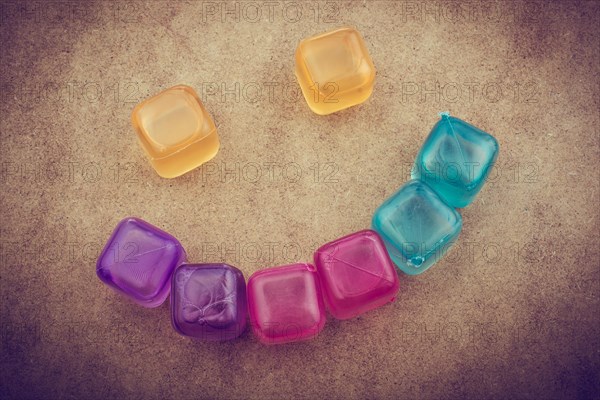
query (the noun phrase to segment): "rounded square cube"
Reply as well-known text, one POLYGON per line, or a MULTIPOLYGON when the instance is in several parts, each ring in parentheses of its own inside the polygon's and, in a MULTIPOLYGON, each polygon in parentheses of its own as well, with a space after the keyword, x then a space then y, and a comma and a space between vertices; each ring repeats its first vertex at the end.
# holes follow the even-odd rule
POLYGON ((439 122, 435 125, 418 153, 411 175, 412 179, 418 179, 424 181, 438 193, 449 205, 459 208, 465 207, 471 203, 484 184, 498 155, 499 145, 494 137, 479 129, 459 119, 443 113, 439 122))
POLYGON ((245 330, 247 315, 246 288, 244 277, 241 271, 234 267, 226 264, 183 264, 176 269, 172 277, 171 298, 171 318, 174 329, 182 335, 205 340, 219 341, 232 339, 237 337, 245 330))
POLYGON ((153 167, 161 177, 172 178, 179 176, 197 167, 213 158, 217 154, 219 147, 219 140, 214 122, 203 106, 198 96, 191 87, 180 85, 166 90, 144 101, 136 106, 132 113, 132 122, 138 136, 139 140, 153 167))
POLYGON ((182 246, 176 238, 160 229, 140 219, 131 217, 122 220, 116 227, 101 253, 97 262, 96 269, 97 275, 105 284, 139 304, 145 307, 151 308, 160 306, 170 293, 170 279, 175 268, 186 260, 186 254, 182 246))
POLYGON ((298 45, 295 56, 295 73, 304 96, 311 110, 320 115, 326 115, 362 103, 370 97, 373 89, 375 77, 375 69, 363 39, 356 29, 349 27, 344 27, 305 39, 298 45))
POLYGON ((459 213, 453 208, 449 206, 426 184, 416 179, 408 182, 378 208, 375 213, 372 220, 372 226, 381 236, 394 263, 404 272, 411 275, 422 273, 442 257, 458 236, 462 227, 462 219, 459 213))
POLYGON ((364 230, 346 236, 321 246, 314 254, 315 265, 321 282, 326 306, 332 315, 338 319, 349 319, 386 304, 394 300, 399 289, 399 281, 397 273, 382 240, 376 232, 371 230, 364 230))
POLYGON ((278 344, 305 340, 315 337, 323 328, 326 318, 320 285, 315 267, 309 264, 297 263, 289 265, 266 269, 255 273, 248 279, 248 302, 250 319, 253 331, 260 341, 266 344, 278 344))

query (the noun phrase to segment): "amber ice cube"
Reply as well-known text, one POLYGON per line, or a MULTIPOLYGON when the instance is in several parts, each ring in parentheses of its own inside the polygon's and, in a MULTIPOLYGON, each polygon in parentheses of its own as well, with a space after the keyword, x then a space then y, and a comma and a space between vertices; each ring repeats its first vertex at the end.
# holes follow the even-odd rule
POLYGON ((137 105, 132 112, 132 122, 142 146, 149 159, 152 166, 161 177, 172 178, 179 176, 197 167, 213 158, 219 150, 219 140, 215 124, 195 92, 190 86, 179 85, 163 91, 137 105))
POLYGON ((296 68, 295 73, 304 96, 310 108, 317 114, 326 115, 361 103, 367 100, 372 93, 375 76, 375 69, 363 39, 356 29, 349 27, 344 27, 305 39, 298 45, 295 56, 296 62, 296 68))

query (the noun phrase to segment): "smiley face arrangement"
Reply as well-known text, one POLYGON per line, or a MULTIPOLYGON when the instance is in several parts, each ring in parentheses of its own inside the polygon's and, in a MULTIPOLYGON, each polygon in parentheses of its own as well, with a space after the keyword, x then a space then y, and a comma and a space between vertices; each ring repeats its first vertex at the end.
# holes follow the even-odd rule
MULTIPOLYGON (((96 267, 97 276, 111 288, 144 307, 158 307, 170 296, 171 319, 174 329, 182 335, 199 339, 218 341, 235 339, 246 330, 248 318, 254 335, 264 344, 281 344, 309 339, 318 335, 326 322, 326 310, 336 319, 350 319, 394 301, 400 286, 397 270, 413 275, 422 273, 442 257, 456 240, 462 228, 462 217, 456 209, 469 205, 483 186, 497 157, 499 149, 496 139, 487 133, 447 113, 442 113, 417 155, 410 180, 374 211, 371 228, 337 238, 315 250, 313 264, 302 262, 260 270, 246 280, 238 268, 222 263, 198 264, 188 263, 185 249, 175 237, 139 218, 129 217, 119 222, 100 255, 96 267)), ((157 173, 166 178, 177 177, 208 161, 217 154, 220 144, 215 124, 193 89, 189 86, 179 85, 164 91, 136 106, 132 114, 132 122, 141 145, 157 173)), ((296 76, 309 108, 318 114, 325 115, 362 103, 372 95, 375 69, 363 39, 355 29, 345 27, 300 41, 296 54, 296 76)))

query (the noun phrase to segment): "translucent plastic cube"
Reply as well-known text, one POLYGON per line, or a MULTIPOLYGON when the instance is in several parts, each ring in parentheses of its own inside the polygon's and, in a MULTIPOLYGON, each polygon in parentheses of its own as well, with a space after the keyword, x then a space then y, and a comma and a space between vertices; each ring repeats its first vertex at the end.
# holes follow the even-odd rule
POLYGON ((243 274, 238 268, 225 264, 183 264, 176 269, 172 278, 171 301, 171 314, 172 324, 176 331, 183 335, 205 340, 229 340, 237 337, 245 330, 247 315, 246 286, 243 274))
POLYGON ((140 219, 131 217, 122 220, 116 227, 98 258, 96 269, 97 275, 105 284, 139 304, 150 308, 160 306, 169 295, 171 275, 177 266, 186 261, 186 254, 182 246, 176 238, 160 229, 140 219))
POLYGON ((420 274, 426 270, 443 256, 458 236, 462 227, 462 218, 456 210, 448 205, 426 184, 420 181, 412 180, 407 183, 381 205, 374 214, 372 222, 373 229, 380 234, 394 263, 404 272, 411 275, 420 274))
POLYGON ((166 90, 148 99, 136 106, 132 113, 132 122, 142 146, 155 170, 161 177, 172 178, 179 176, 197 167, 213 158, 219 150, 219 140, 214 122, 191 87, 180 85, 166 90))
POLYGON ((396 270, 380 237, 374 230, 364 230, 341 238, 324 245, 317 250, 314 255, 315 263, 322 285, 325 303, 331 314, 338 319, 349 319, 368 311, 389 303, 394 300, 399 289, 399 281, 396 270))
POLYGON ((375 77, 375 69, 363 39, 356 29, 349 27, 344 27, 305 39, 298 45, 295 56, 296 62, 295 73, 304 96, 310 108, 317 114, 326 115, 362 103, 370 97, 373 89, 375 77))
POLYGON ((495 138, 487 133, 459 119, 443 113, 440 120, 433 128, 417 156, 412 172, 412 178, 424 181, 436 191, 449 205, 459 208, 465 207, 471 203, 484 184, 497 158, 499 147, 495 138))
POLYGON ((315 267, 309 264, 298 263, 289 265, 261 270, 253 274, 248 281, 248 301, 250 318, 253 331, 260 341, 266 344, 279 344, 310 339, 318 335, 325 323, 326 318, 320 285, 315 267))

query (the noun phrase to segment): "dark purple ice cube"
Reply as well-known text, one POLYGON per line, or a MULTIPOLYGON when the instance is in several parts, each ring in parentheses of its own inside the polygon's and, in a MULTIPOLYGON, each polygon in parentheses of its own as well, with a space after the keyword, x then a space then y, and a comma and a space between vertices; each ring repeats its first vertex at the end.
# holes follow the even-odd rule
POLYGON ((171 316, 173 326, 180 334, 206 340, 228 340, 238 337, 244 330, 246 326, 247 307, 246 298, 246 285, 242 272, 236 268, 226 264, 184 264, 177 268, 173 275, 171 294, 171 316))

